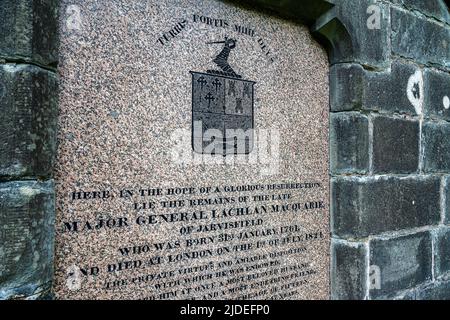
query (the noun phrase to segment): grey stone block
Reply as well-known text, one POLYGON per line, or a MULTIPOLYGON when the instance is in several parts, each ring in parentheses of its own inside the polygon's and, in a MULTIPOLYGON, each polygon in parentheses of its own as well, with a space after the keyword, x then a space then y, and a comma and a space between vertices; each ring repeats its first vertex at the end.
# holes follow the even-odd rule
POLYGON ((0 245, 0 299, 7 299, 37 296, 41 293, 49 291, 53 275, 54 229, 55 210, 54 199, 54 186, 53 181, 44 182, 28 181, 8 182, 0 184, 0 234, 1 238, 0 245))
POLYGON ((58 84, 56 76, 50 72, 35 66, 7 64, 0 66, 0 84, 2 91, 0 98, 0 112, 2 119, 0 126, 0 147, 2 151, 0 155, 0 177, 19 177, 23 176, 44 177, 50 176, 53 166, 56 147, 57 106, 57 92, 58 84))
POLYGON ((414 228, 432 225, 437 225, 440 221, 440 177, 426 176, 390 177, 340 177, 332 179, 331 188, 332 206, 331 210, 332 220, 332 230, 335 235, 346 239, 366 237, 370 235, 375 235, 385 232, 414 228))
POLYGON ((437 230, 434 237, 435 253, 435 276, 439 277, 450 273, 450 228, 446 227, 445 228, 441 228, 437 230))
POLYGON ((389 11, 388 6, 380 2, 376 3, 376 12, 368 12, 369 7, 373 6, 374 2, 370 0, 347 0, 345 1, 333 1, 336 7, 329 11, 320 18, 312 28, 313 33, 323 42, 330 53, 330 60, 332 64, 351 62, 356 62, 362 65, 378 69, 389 67, 390 59, 389 40, 390 34, 389 11), (380 18, 379 25, 370 23, 373 15, 380 18))
POLYGON ((424 156, 424 171, 429 173, 442 172, 450 172, 450 124, 446 122, 424 122, 422 130, 423 132, 424 156))
POLYGON ((331 111, 347 111, 361 109, 364 89, 365 77, 365 71, 359 64, 339 64, 331 67, 330 70, 330 103, 331 111))
POLYGON ((2 0, 0 3, 0 58, 24 60, 47 66, 56 66, 58 59, 58 20, 59 0, 2 0))
MULTIPOLYGON (((410 101, 407 93, 409 80, 419 69, 417 65, 396 60, 392 63, 390 72, 367 72, 364 90, 364 96, 363 109, 368 110, 382 111, 392 113, 397 113, 413 115, 421 114, 419 113, 410 101)), ((423 92, 418 92, 419 95, 423 95, 423 92)))
POLYGON ((437 282, 430 285, 424 288, 421 288, 417 290, 416 295, 416 299, 419 300, 450 300, 450 281, 446 281, 448 282, 437 282))
POLYGON ((355 112, 350 113, 339 113, 330 115, 330 161, 331 171, 333 174, 354 173, 364 173, 368 172, 369 164, 369 140, 368 121, 367 117, 355 112))
MULTIPOLYGON (((339 64, 331 67, 330 72, 330 103, 332 111, 348 111, 357 110, 380 111, 391 113, 398 113, 412 115, 416 115, 420 114, 421 110, 417 110, 408 97, 408 84, 411 77, 420 71, 418 65, 402 60, 394 60, 389 71, 378 72, 365 70, 359 65, 355 64, 339 64)), ((424 95, 424 92, 417 92, 418 95, 424 95)))
POLYGON ((450 33, 450 29, 432 21, 407 12, 392 8, 391 11, 392 37, 392 50, 395 54, 412 59, 424 64, 435 64, 450 67, 449 53, 450 33))
POLYGON ((444 2, 446 0, 425 0, 427 1, 421 0, 393 0, 396 2, 400 3, 406 8, 413 11, 415 10, 419 11, 425 15, 435 18, 444 22, 450 23, 450 14, 444 2))
POLYGON ((371 15, 368 12, 369 7, 375 3, 370 0, 351 0, 336 2, 337 6, 337 15, 346 27, 353 41, 353 56, 354 60, 364 65, 371 66, 378 68, 383 68, 388 66, 389 62, 389 32, 390 28, 389 21, 389 10, 387 6, 381 3, 375 4, 380 11, 381 17, 380 28, 368 28, 368 21, 371 15))
POLYGON ((373 239, 370 243, 370 265, 378 268, 380 272, 380 279, 379 286, 370 288, 370 297, 375 299, 382 298, 382 299, 396 296, 399 291, 414 287, 432 278, 432 247, 431 236, 429 232, 422 232, 416 234, 390 239, 373 239))
POLYGON ((337 300, 363 300, 365 297, 367 289, 367 268, 368 268, 366 260, 367 252, 366 246, 362 243, 345 243, 341 241, 332 240, 331 283, 331 291, 332 299, 337 300))
POLYGON ((373 169, 374 173, 416 173, 418 169, 419 161, 420 129, 419 121, 415 121, 386 117, 378 116, 373 119, 373 169))
POLYGON ((450 122, 450 73, 447 73, 435 70, 430 69, 426 69, 424 73, 424 87, 425 91, 424 112, 425 116, 433 118, 439 118, 450 122))
POLYGON ((444 184, 443 195, 445 199, 444 208, 444 222, 446 225, 450 225, 450 176, 448 176, 443 178, 444 180, 444 184))

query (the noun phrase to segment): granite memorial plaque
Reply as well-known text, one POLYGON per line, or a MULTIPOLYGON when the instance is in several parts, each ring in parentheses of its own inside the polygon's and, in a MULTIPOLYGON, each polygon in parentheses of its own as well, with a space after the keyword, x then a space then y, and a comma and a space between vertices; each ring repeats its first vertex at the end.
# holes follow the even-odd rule
POLYGON ((312 38, 306 27, 224 1, 174 0, 62 0, 60 19, 61 39, 59 68, 61 81, 57 168, 55 176, 57 197, 55 292, 57 299, 329 299, 328 63, 326 52, 312 38))

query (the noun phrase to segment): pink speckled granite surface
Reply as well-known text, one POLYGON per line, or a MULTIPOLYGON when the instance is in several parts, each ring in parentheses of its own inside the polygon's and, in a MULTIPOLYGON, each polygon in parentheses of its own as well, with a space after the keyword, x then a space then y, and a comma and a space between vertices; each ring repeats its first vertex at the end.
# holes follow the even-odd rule
POLYGON ((60 75, 61 79, 58 160, 56 172, 57 204, 56 274, 55 293, 59 299, 248 299, 329 299, 329 212, 328 139, 328 63, 326 53, 313 39, 305 27, 218 1, 178 0, 151 1, 139 0, 61 0, 60 75), (176 141, 172 134, 181 130, 188 132, 187 143, 181 144, 187 154, 191 155, 192 98, 191 71, 204 72, 215 67, 212 59, 221 50, 221 45, 206 45, 208 41, 224 40, 225 36, 236 38, 237 44, 228 61, 244 78, 255 82, 254 107, 254 126, 256 130, 270 130, 279 134, 279 164, 275 165, 274 158, 261 157, 238 164, 222 163, 231 157, 213 156, 217 164, 173 161, 176 141), (135 223, 139 216, 204 211, 204 219, 139 226, 135 223), (217 199, 234 198, 234 203, 163 209, 161 200, 217 199), (242 220, 253 222, 242 228, 181 234, 189 226, 208 225, 242 220), (163 193, 170 187, 191 187, 195 194, 183 195, 139 196, 138 189, 161 188, 163 193), (109 198, 73 200, 72 193, 81 191, 109 191, 109 198), (213 217, 211 212, 237 207, 251 208, 246 216, 213 217), (163 45, 157 40, 184 19, 186 26, 176 37, 163 45), (194 21, 194 15, 226 20, 228 26, 214 26, 194 21), (262 185, 260 191, 225 191, 224 186, 262 185), (251 197, 258 194, 271 195, 289 194, 289 199, 255 201, 251 197), (298 211, 270 212, 273 204, 288 204, 291 210, 297 202, 303 209, 298 211), (120 248, 147 245, 148 252, 123 255, 120 248), (267 190, 267 184, 301 183, 295 189, 267 190), (126 270, 108 272, 108 265, 137 260, 126 270), (95 229, 96 219, 115 219, 116 227, 95 229), (237 33, 233 28, 235 24, 255 29, 254 36, 237 33), (136 211, 134 203, 155 202, 155 208, 136 211), (323 208, 304 210, 304 203, 323 202, 323 208), (205 238, 203 245, 187 247, 187 240, 205 238), (203 257, 187 259, 183 252, 202 252, 203 257), (69 231, 66 223, 79 222, 77 232, 69 231), (134 191, 133 197, 120 197, 120 190, 134 191), (126 218, 130 225, 118 227, 119 218, 126 218), (250 196, 248 203, 237 203, 240 196, 250 196), (203 187, 219 187, 206 194, 201 193, 203 187), (287 233, 280 232, 286 226, 298 226, 287 233), (165 249, 157 250, 155 243, 165 243, 165 249), (265 241, 264 247, 255 248, 257 241, 265 241), (277 239, 290 239, 289 243, 273 242, 277 239), (172 261, 181 253, 181 261, 172 261), (235 237, 225 242, 226 235, 235 237), (92 230, 85 226, 90 221, 92 230), (261 48, 262 40, 267 47, 261 48))

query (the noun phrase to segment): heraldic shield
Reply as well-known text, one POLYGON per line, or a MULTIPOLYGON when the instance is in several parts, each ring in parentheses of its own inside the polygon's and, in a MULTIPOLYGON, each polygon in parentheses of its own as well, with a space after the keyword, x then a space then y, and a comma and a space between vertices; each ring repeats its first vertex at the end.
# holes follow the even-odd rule
POLYGON ((194 151, 198 153, 205 154, 229 155, 234 154, 248 154, 252 151, 254 143, 254 135, 253 131, 254 125, 254 88, 255 82, 241 79, 241 78, 209 73, 191 72, 192 76, 192 115, 193 123, 192 142, 194 151))

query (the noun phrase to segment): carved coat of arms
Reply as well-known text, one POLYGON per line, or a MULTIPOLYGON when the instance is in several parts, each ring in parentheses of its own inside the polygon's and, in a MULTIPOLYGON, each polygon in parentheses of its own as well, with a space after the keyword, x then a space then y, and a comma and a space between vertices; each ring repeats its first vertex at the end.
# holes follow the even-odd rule
POLYGON ((248 154, 253 150, 254 106, 254 81, 245 80, 232 69, 228 62, 228 58, 232 49, 236 48, 236 40, 225 37, 225 41, 211 42, 207 44, 223 44, 224 48, 213 61, 221 70, 209 70, 205 73, 191 71, 192 77, 192 117, 193 121, 192 132, 192 142, 194 151, 203 154, 216 154, 220 155, 239 154, 248 154))

